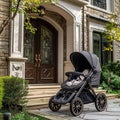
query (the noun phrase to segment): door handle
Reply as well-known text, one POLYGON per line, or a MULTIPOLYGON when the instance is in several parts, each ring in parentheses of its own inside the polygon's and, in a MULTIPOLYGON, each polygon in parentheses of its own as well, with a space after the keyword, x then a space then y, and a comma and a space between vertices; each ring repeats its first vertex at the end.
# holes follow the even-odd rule
POLYGON ((40 67, 41 63, 41 57, 39 53, 38 55, 38 67, 40 67))
POLYGON ((39 55, 35 54, 35 67, 37 67, 38 61, 38 56, 39 55))

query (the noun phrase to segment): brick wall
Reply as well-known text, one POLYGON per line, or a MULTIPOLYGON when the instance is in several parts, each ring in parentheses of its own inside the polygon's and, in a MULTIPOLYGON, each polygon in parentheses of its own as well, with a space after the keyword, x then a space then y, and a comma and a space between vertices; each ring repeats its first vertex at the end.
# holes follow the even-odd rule
MULTIPOLYGON (((9 35, 10 31, 9 27, 7 27, 2 33, 1 35, 0 33, 0 76, 3 76, 8 75, 8 63, 6 58, 8 57, 9 53, 9 42, 10 38, 9 40, 10 33, 9 35)), ((9 2, 10 4, 9 0, 0 0, 0 26, 2 23, 6 18, 7 16, 8 18, 9 12, 9 6, 10 6, 9 2)))

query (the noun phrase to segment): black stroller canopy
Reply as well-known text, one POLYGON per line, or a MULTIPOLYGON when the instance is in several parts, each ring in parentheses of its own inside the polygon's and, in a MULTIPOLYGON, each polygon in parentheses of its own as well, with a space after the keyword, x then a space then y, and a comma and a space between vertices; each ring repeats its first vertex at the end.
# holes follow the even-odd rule
POLYGON ((71 53, 70 58, 70 59, 72 63, 75 68, 75 71, 81 72, 85 69, 87 69, 91 70, 92 69, 96 71, 97 72, 101 72, 101 67, 100 66, 98 57, 96 55, 86 51, 82 51, 80 52, 75 52, 71 53))

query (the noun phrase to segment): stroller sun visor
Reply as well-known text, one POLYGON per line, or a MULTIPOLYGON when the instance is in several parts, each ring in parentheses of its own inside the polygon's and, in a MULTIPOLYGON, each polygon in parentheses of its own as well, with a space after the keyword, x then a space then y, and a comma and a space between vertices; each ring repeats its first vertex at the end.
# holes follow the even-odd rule
POLYGON ((79 52, 75 52, 71 53, 70 58, 71 61, 75 69, 75 71, 80 72, 81 72, 86 69, 88 69, 94 71, 90 81, 91 81, 90 84, 94 87, 98 87, 100 82, 101 70, 101 68, 98 57, 94 54, 90 53, 86 51, 83 51, 79 52))
POLYGON ((71 53, 70 58, 70 59, 72 63, 75 68, 75 71, 81 72, 85 69, 87 69, 91 70, 92 69, 98 71, 96 72, 100 72, 101 71, 101 67, 100 66, 98 57, 94 54, 90 53, 86 51, 82 51, 80 52, 75 52, 71 53))

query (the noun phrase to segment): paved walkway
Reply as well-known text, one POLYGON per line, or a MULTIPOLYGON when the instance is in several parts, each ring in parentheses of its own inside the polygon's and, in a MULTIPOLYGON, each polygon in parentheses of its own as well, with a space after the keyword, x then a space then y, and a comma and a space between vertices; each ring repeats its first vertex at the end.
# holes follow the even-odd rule
POLYGON ((106 110, 102 112, 98 112, 95 107, 94 103, 90 104, 84 105, 84 109, 81 115, 76 117, 73 117, 69 111, 69 106, 62 106, 62 108, 57 112, 52 112, 51 110, 47 109, 36 110, 32 110, 29 112, 36 114, 36 115, 40 115, 45 117, 51 120, 120 120, 120 99, 110 99, 112 100, 108 100, 108 106, 106 110))

